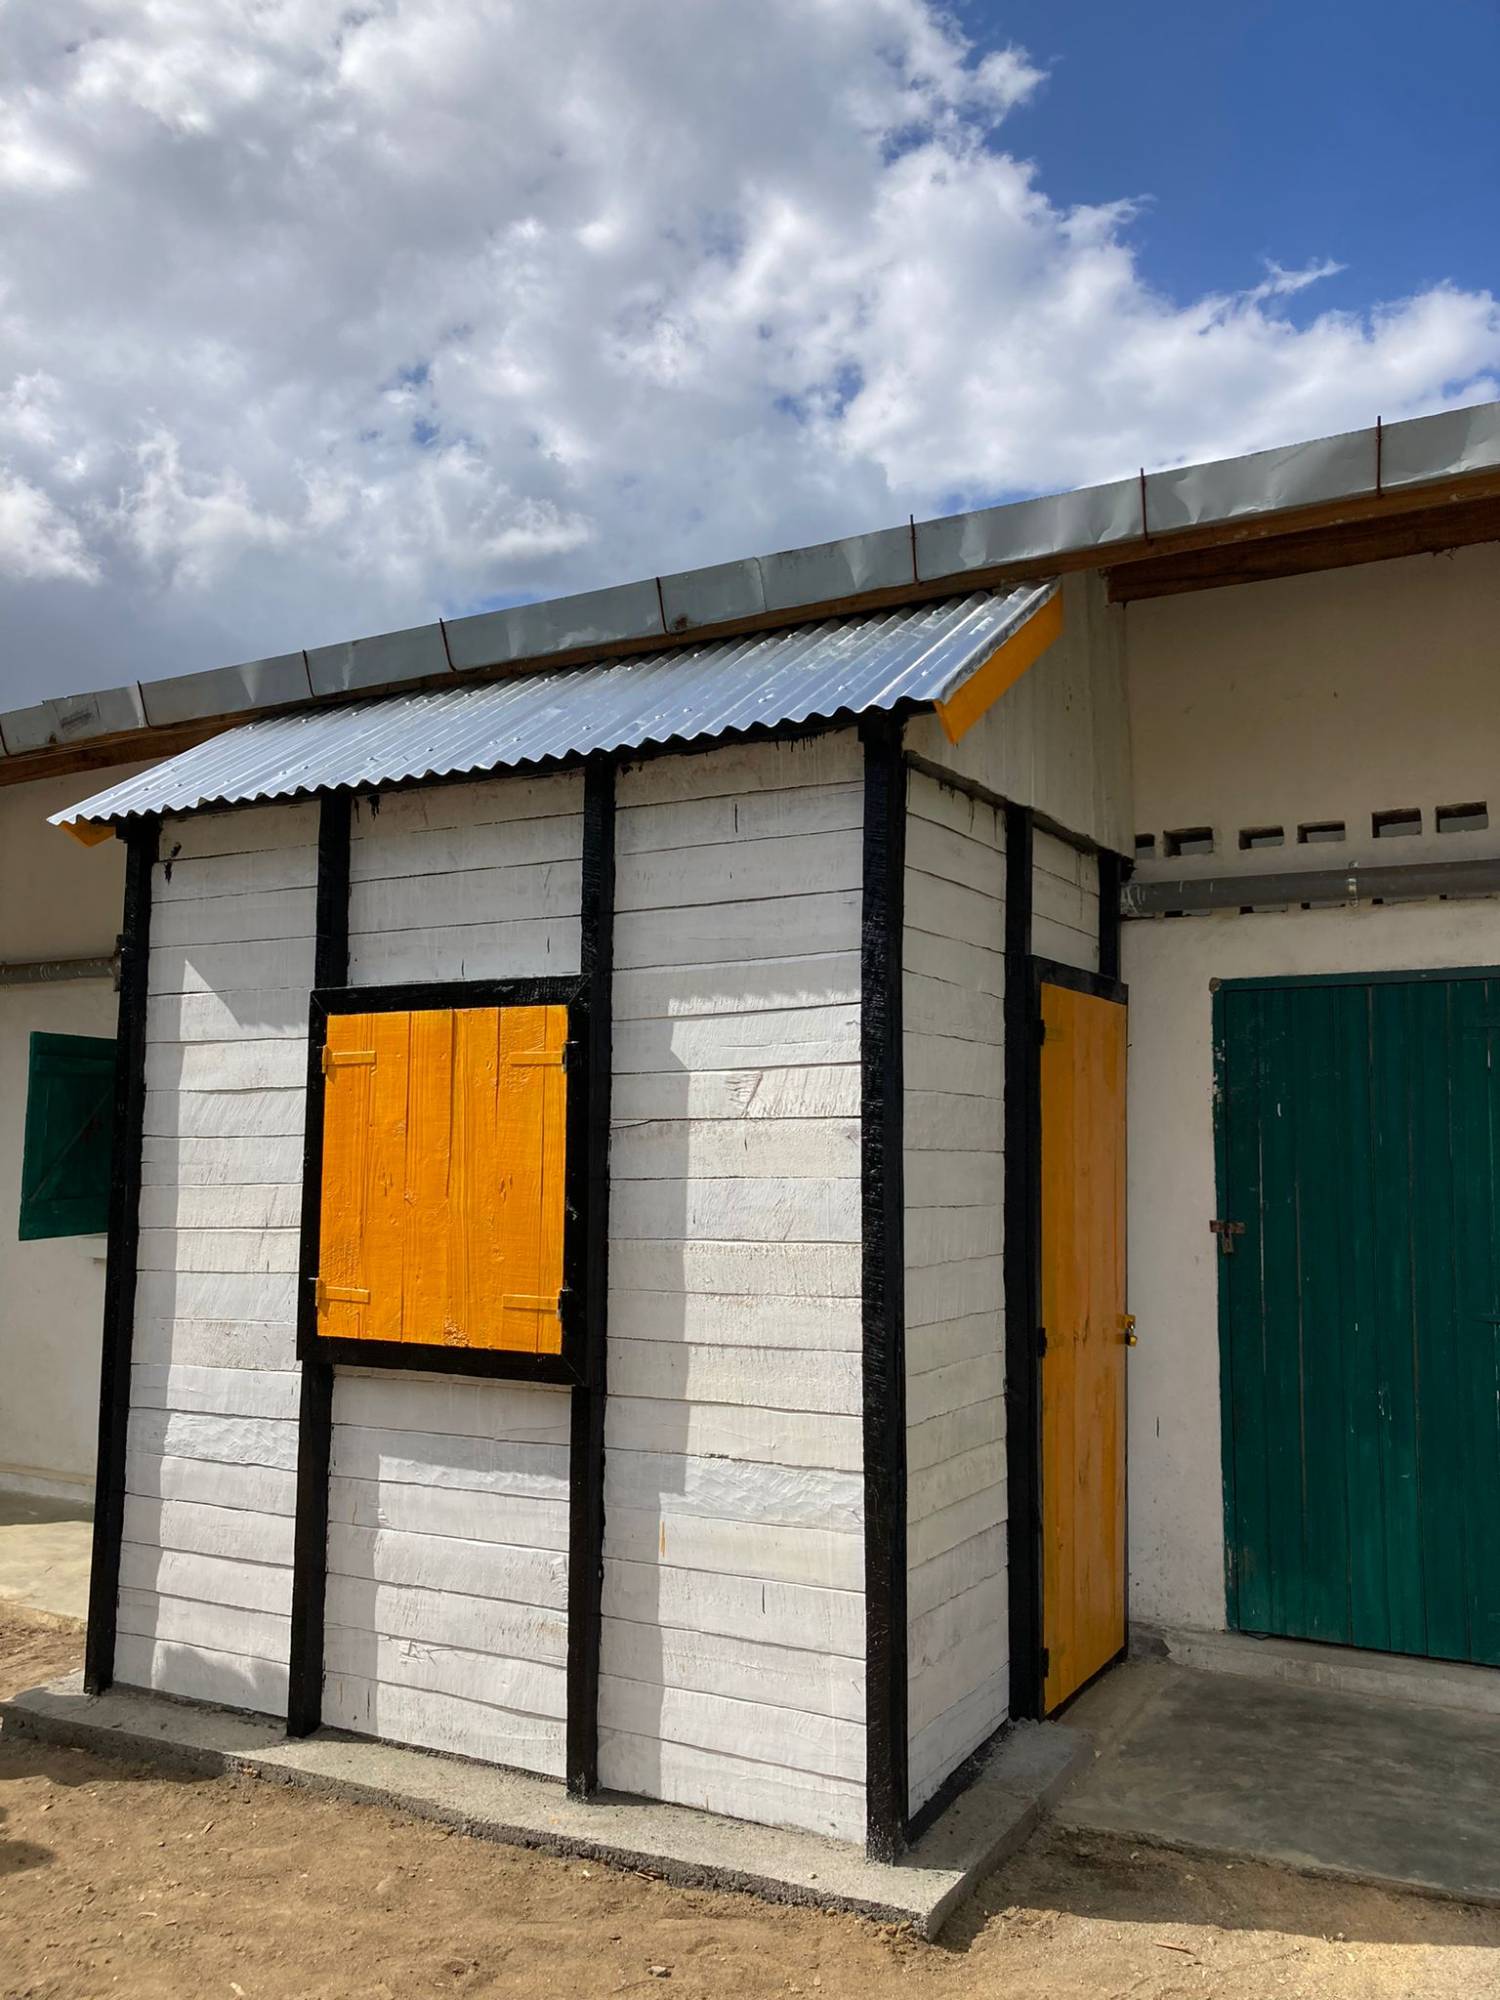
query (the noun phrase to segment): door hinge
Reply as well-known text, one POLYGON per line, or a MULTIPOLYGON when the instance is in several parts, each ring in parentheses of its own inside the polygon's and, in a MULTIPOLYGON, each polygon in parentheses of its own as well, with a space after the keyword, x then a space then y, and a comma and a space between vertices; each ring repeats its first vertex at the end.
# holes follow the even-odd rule
POLYGON ((1235 1239, 1244 1235, 1246 1231, 1246 1225, 1242 1222, 1215 1219, 1209 1224, 1211 1232, 1219 1238, 1221 1254, 1227 1256, 1233 1254, 1235 1239))
POLYGON ((1038 1048, 1045 1043, 1047 1036, 1047 1029, 1045 1020, 1038 1020, 1036 1027, 1036 1041, 1038 1048))
POLYGON ((1037 1355, 1045 1356, 1048 1349, 1048 1338, 1045 1326, 1038 1326, 1037 1331, 1037 1355))
POLYGON ((1044 1645, 1040 1650, 1039 1669, 1041 1678, 1044 1683, 1050 1674, 1050 1649, 1044 1645))

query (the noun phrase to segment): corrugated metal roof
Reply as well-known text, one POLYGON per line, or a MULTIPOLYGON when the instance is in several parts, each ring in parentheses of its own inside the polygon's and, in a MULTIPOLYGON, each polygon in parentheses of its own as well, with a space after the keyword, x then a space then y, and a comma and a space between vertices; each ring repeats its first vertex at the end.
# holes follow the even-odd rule
POLYGON ((678 741, 710 740, 752 727, 826 719, 947 698, 1057 593, 1057 583, 1041 584, 664 651, 643 656, 270 718, 239 726, 51 817, 59 825, 108 822, 135 816, 471 772, 477 773, 678 741))

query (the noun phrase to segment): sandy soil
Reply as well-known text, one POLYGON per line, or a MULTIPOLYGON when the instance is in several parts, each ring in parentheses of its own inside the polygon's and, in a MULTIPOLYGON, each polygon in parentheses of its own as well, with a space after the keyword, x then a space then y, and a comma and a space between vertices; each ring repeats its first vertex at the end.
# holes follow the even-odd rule
MULTIPOLYGON (((1500 1913, 1311 1882, 1268 1868, 1238 1867, 1045 1833, 991 1882, 935 1947, 857 1919, 773 1908, 746 1897, 684 1892, 644 1877, 484 1844, 379 1809, 337 1805, 252 1780, 189 1781, 10 1738, 0 1739, 0 1996, 18 2000, 425 2000, 432 1995, 605 1996, 661 1990, 680 1999, 801 1994, 821 2000, 1006 2000, 1010 1998, 1321 2000, 1491 2000, 1500 1993, 1500 1913)), ((0 1693, 71 1668, 82 1647, 79 1627, 0 1605, 0 1693)))

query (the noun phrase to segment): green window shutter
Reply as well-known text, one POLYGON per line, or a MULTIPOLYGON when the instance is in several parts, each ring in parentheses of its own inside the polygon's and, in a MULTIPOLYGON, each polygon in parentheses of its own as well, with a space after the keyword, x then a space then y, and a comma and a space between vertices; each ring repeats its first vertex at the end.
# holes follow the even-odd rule
POLYGON ((104 1232, 108 1218, 116 1044, 113 1039, 33 1032, 30 1038, 29 1074, 18 1235, 21 1240, 104 1232))

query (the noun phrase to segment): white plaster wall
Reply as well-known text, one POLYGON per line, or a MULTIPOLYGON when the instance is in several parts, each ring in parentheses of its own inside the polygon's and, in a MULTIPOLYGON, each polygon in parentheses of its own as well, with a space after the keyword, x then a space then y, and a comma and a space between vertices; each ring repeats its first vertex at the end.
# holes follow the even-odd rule
POLYGON ((1125 607, 1126 658, 1135 779, 1135 831, 1157 835, 1159 856, 1140 873, 1173 876, 1249 866, 1258 869, 1458 858, 1497 851, 1500 824, 1500 543, 1137 603, 1125 607), (1492 826, 1485 832, 1436 834, 1435 808, 1480 800, 1489 802, 1492 826), (1215 854, 1173 859, 1159 853, 1164 831, 1213 826, 1215 854), (1422 836, 1373 840, 1371 814, 1414 806, 1424 811, 1422 836), (1344 820, 1349 835, 1343 844, 1296 845, 1299 823, 1344 820), (1286 847, 1243 854, 1237 845, 1241 829, 1278 825, 1286 829, 1286 847))
MULTIPOLYGON (((107 979, 0 990, 0 1383, 0 1489, 85 1501, 92 1495, 98 1424, 97 1391, 103 1308, 104 1236, 60 1238, 22 1244, 17 1235, 29 1041, 32 1031, 115 1037, 117 1000, 107 979)), ((92 774, 0 787, 0 963, 111 954, 122 921, 123 848, 114 841, 89 849, 46 822, 46 816, 98 787, 92 774)))
POLYGON ((1211 979, 1500 964, 1500 899, 1421 902, 1374 908, 1132 921, 1123 925, 1122 968, 1130 989, 1129 1108, 1129 1291, 1140 1339, 1129 1360, 1129 1490, 1130 1614, 1133 1622, 1220 1629, 1225 1620, 1217 1307, 1217 1247, 1208 1226, 1217 1212, 1213 1139, 1211 979))
MULTIPOLYGON (((112 952, 121 922, 124 875, 124 848, 115 840, 88 847, 47 822, 47 816, 100 789, 105 777, 87 772, 75 776, 0 787, 0 962, 91 956, 112 952)), ((136 765, 109 771, 107 782, 121 781, 147 766, 136 765)))
MULTIPOLYGON (((1500 855, 1500 545, 1493 545, 1135 603, 1124 614, 1136 830, 1157 835, 1157 855, 1137 862, 1139 879, 1500 855), (1484 832, 1437 834, 1435 807, 1485 800, 1493 820, 1484 832), (1424 812, 1421 836, 1374 840, 1372 814, 1413 806, 1424 812), (1213 827, 1214 854, 1171 857, 1160 851, 1166 829, 1213 827), (1342 843, 1297 844, 1299 823, 1342 819, 1348 834, 1342 843), (1241 850, 1241 829, 1281 825, 1285 846, 1241 850)), ((1130 1360, 1129 1505, 1131 1618, 1139 1622, 1221 1627, 1225 1618, 1215 1255, 1210 979, 1500 963, 1500 902, 1484 899, 1125 923, 1122 970, 1130 988, 1129 1287, 1141 1339, 1130 1360)))
POLYGON ((106 1238, 103 1234, 20 1242, 18 1228, 30 1034, 35 1031, 114 1038, 117 1004, 111 981, 107 979, 0 989, 0 1385, 0 1488, 37 1495, 86 1500, 92 1494, 98 1423, 98 1383, 106 1238))

